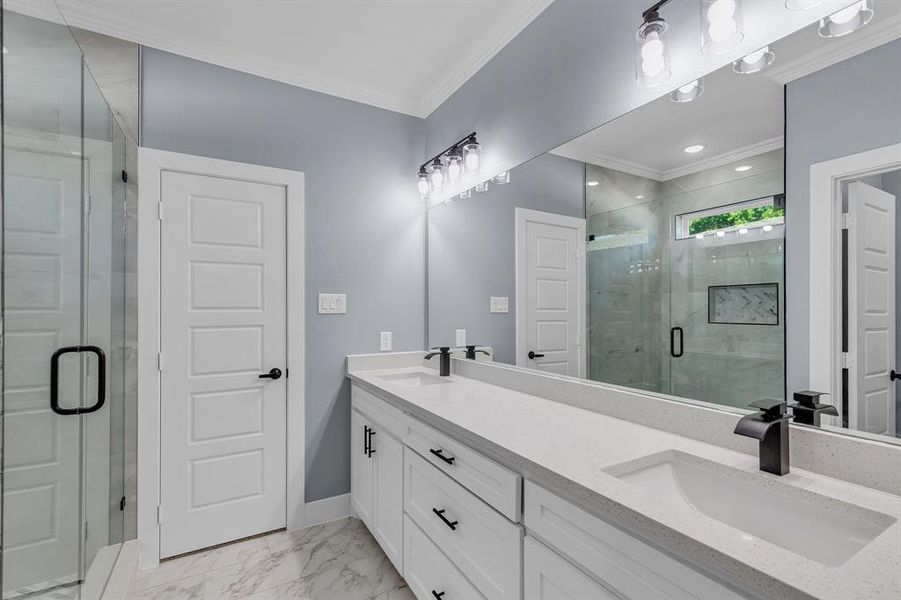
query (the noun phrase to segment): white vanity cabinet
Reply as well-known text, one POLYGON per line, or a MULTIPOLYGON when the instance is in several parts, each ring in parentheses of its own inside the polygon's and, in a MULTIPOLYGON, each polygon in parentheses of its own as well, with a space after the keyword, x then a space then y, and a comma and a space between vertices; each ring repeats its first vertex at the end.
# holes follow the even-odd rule
POLYGON ((403 575, 403 445, 400 439, 404 414, 363 390, 353 389, 351 476, 351 503, 354 511, 367 526, 398 571, 403 575))

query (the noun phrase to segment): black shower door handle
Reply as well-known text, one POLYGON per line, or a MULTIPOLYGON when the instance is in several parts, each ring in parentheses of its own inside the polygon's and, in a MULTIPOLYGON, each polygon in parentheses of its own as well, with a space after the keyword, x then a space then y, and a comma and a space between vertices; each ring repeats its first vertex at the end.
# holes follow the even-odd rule
POLYGON ((673 358, 678 358, 684 355, 684 332, 683 328, 677 326, 670 329, 670 353, 673 358), (676 352, 676 347, 675 342, 676 332, 678 332, 679 336, 678 352, 676 352))
POLYGON ((50 404, 52 411, 60 415, 75 415, 92 413, 101 409, 105 403, 106 379, 106 363, 105 354, 102 349, 96 346, 85 345, 87 346, 73 346, 61 347, 52 354, 51 359, 50 388, 50 404), (93 353, 97 356, 98 362, 97 391, 97 400, 93 405, 86 407, 64 408, 59 405, 59 360, 62 355, 69 353, 81 353, 83 352, 93 353))

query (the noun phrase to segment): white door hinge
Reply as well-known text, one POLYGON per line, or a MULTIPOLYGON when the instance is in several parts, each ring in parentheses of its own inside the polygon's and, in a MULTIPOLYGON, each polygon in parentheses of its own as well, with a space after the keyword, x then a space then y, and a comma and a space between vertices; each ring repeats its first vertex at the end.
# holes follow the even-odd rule
POLYGON ((850 353, 846 352, 842 352, 840 356, 840 368, 847 369, 851 368, 852 360, 850 353))
POLYGON ((163 515, 162 506, 158 504, 157 511, 157 520, 158 524, 162 524, 163 522, 163 515))
POLYGON ((158 220, 163 221, 165 217, 164 205, 162 202, 158 203, 158 220))
POLYGON ((850 213, 841 213, 841 228, 844 230, 848 230, 853 223, 853 218, 850 213))
POLYGON ((84 213, 86 214, 90 214, 91 212, 92 201, 92 197, 90 193, 85 194, 84 209, 84 213))
POLYGON ((158 361, 157 359, 158 367, 158 371, 162 371, 164 366, 164 356, 162 352, 158 353, 158 361))

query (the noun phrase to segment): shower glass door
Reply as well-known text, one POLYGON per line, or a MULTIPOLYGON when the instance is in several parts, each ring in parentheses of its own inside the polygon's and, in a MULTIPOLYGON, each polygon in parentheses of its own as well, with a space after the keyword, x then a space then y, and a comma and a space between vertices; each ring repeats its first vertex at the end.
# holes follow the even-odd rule
POLYGON ((3 154, 3 529, 2 566, 3 598, 100 598, 122 540, 122 474, 121 375, 124 351, 121 334, 124 308, 123 278, 115 276, 124 257, 121 234, 124 189, 120 175, 124 158, 122 137, 98 88, 85 67, 80 49, 62 20, 54 17, 53 3, 34 2, 36 17, 3 10, 3 154))

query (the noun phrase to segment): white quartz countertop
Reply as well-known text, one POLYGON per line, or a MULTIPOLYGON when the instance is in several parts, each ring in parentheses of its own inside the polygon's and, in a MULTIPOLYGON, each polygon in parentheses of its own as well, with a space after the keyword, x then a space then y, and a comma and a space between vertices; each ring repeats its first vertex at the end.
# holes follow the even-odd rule
POLYGON ((417 367, 382 370, 352 371, 347 374, 354 381, 376 391, 399 408, 472 446, 600 517, 612 521, 674 555, 729 579, 737 580, 764 597, 780 598, 865 599, 901 599, 901 497, 794 468, 782 478, 760 473, 756 457, 587 410, 452 374, 447 384, 409 387, 382 378, 386 375, 416 372, 435 374, 433 370, 417 367), (759 481, 760 476, 893 517, 896 522, 841 566, 827 566, 731 527, 688 507, 679 506, 605 472, 610 467, 669 450, 683 452, 745 472, 759 481))

